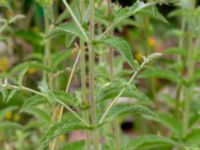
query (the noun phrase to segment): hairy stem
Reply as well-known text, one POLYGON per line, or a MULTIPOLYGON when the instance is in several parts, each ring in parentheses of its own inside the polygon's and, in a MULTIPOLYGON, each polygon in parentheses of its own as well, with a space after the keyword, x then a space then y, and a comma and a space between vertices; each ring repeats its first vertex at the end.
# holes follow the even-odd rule
POLYGON ((95 31, 94 32, 95 24, 95 19, 94 21, 95 13, 95 5, 94 0, 90 0, 90 24, 89 28, 90 34, 89 53, 89 90, 90 96, 89 94, 90 102, 90 108, 91 112, 92 124, 94 126, 95 130, 93 130, 93 140, 94 150, 98 150, 99 149, 99 145, 98 130, 96 128, 97 124, 96 113, 96 105, 94 97, 94 72, 95 58, 94 60, 95 54, 94 47, 92 43, 93 39, 94 41, 95 31))
MULTIPOLYGON (((84 41, 80 40, 81 56, 81 82, 82 88, 81 86, 82 94, 82 106, 84 109, 87 105, 88 106, 87 96, 86 89, 87 91, 86 87, 87 89, 86 82, 86 68, 85 63, 86 65, 85 60, 85 50, 84 41)), ((85 0, 80 0, 80 12, 81 20, 81 24, 83 24, 84 7, 85 0)), ((85 131, 86 137, 86 150, 90 150, 90 131, 85 131)), ((87 111, 84 111, 83 114, 84 120, 87 120, 89 123, 89 117, 87 111)))

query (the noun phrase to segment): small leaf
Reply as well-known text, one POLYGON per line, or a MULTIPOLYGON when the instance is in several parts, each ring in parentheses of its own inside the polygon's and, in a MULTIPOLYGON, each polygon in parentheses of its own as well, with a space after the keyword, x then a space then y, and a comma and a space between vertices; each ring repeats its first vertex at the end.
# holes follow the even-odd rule
POLYGON ((8 90, 4 88, 0 88, 0 91, 2 96, 2 100, 3 102, 6 101, 7 93, 8 95, 8 90))
POLYGON ((15 95, 18 90, 17 89, 13 89, 8 95, 7 100, 6 98, 6 102, 7 104, 14 95, 15 95))
POLYGON ((114 106, 113 106, 106 117, 103 123, 101 124, 107 123, 105 122, 109 122, 113 120, 117 117, 123 114, 127 114, 130 113, 134 115, 145 115, 152 116, 156 117, 155 112, 154 114, 151 110, 144 106, 139 105, 123 104, 119 104, 114 106))
POLYGON ((51 118, 49 113, 46 113, 48 112, 41 109, 34 107, 28 107, 24 108, 20 111, 23 112, 30 114, 34 116, 47 125, 51 124, 50 123, 50 119, 51 121, 50 117, 51 118))
POLYGON ((171 147, 177 144, 176 143, 176 142, 170 139, 170 138, 154 135, 147 135, 143 136, 139 136, 135 138, 133 138, 128 146, 128 149, 131 150, 145 149, 146 148, 151 149, 167 147, 171 147))
POLYGON ((21 86, 23 85, 23 79, 28 69, 27 67, 25 68, 19 73, 18 78, 18 85, 21 86))
POLYGON ((51 127, 50 128, 42 138, 39 145, 38 150, 42 150, 45 149, 45 148, 51 140, 52 140, 56 137, 64 133, 75 130, 82 129, 88 129, 90 128, 82 124, 82 122, 81 122, 75 118, 71 116, 70 118, 70 115, 67 119, 55 124, 51 127))
POLYGON ((167 48, 169 49, 164 50, 164 53, 169 54, 178 54, 184 56, 188 55, 187 54, 187 50, 183 48, 173 47, 171 48, 167 48))
POLYGON ((47 102, 45 97, 43 97, 38 95, 34 95, 29 97, 27 98, 29 99, 26 99, 21 109, 23 110, 23 109, 36 106, 40 104, 42 104, 46 102, 47 102))
POLYGON ((10 106, 5 108, 4 108, 0 110, 0 120, 2 120, 5 116, 7 112, 11 112, 18 109, 18 107, 14 106, 10 106))
POLYGON ((82 33, 74 22, 70 22, 68 23, 64 23, 57 26, 49 33, 46 35, 46 38, 51 38, 58 35, 63 34, 67 34, 65 33, 71 34, 82 39, 83 40, 85 40, 84 35, 83 37, 82 33))
POLYGON ((193 129, 190 133, 187 134, 189 135, 187 135, 185 140, 188 145, 196 145, 200 146, 200 139, 199 141, 200 137, 200 129, 199 128, 195 128, 197 129, 193 129))
POLYGON ((119 37, 116 37, 112 36, 114 37, 109 36, 109 37, 104 38, 99 41, 101 43, 102 43, 110 45, 115 48, 121 53, 123 54, 129 64, 133 67, 138 67, 139 65, 136 60, 134 60, 131 49, 128 43, 123 39, 119 37))

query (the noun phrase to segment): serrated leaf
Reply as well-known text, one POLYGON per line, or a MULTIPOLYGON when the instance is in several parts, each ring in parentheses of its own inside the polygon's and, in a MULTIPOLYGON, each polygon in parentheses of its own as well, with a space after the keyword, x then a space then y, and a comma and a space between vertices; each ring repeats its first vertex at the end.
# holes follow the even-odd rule
POLYGON ((6 99, 6 103, 8 103, 13 96, 15 95, 18 90, 16 89, 15 89, 11 90, 11 91, 8 95, 6 99))
POLYGON ((110 45, 118 50, 126 59, 129 64, 133 67, 134 67, 134 68, 139 66, 139 65, 136 60, 134 60, 132 53, 132 51, 128 43, 123 39, 119 37, 110 36, 105 38, 104 38, 99 41, 101 43, 107 44, 110 45))
POLYGON ((167 147, 171 147, 177 144, 176 143, 176 142, 169 138, 155 135, 147 135, 143 136, 140 136, 132 139, 129 145, 128 144, 128 149, 131 150, 135 150, 144 149, 146 148, 151 149, 167 147))
POLYGON ((173 131, 174 135, 176 135, 178 137, 182 137, 183 130, 182 125, 183 124, 179 121, 173 116, 169 114, 163 113, 157 113, 157 117, 152 116, 148 117, 150 116, 146 117, 151 120, 153 120, 163 125, 164 126, 165 126, 171 130, 172 133, 173 131))
POLYGON ((115 19, 113 21, 112 26, 115 27, 119 23, 125 19, 137 13, 138 12, 139 12, 144 9, 153 5, 153 3, 146 3, 139 1, 138 0, 135 4, 129 7, 124 8, 119 10, 119 12, 115 15, 115 19))
POLYGON ((31 107, 38 106, 36 105, 42 104, 46 102, 47 102, 45 97, 43 97, 38 95, 34 95, 32 96, 31 96, 27 99, 25 100, 24 105, 23 103, 21 110, 22 108, 22 110, 26 108, 31 107))
POLYGON ((23 67, 23 70, 19 73, 18 78, 18 85, 21 86, 23 85, 23 79, 28 69, 26 66, 24 69, 23 67))
MULTIPOLYGON (((101 102, 102 101, 115 98, 117 95, 121 90, 123 88, 128 85, 124 82, 120 82, 119 79, 117 82, 115 81, 112 82, 103 87, 99 92, 97 99, 97 100, 101 102)), ((132 84, 128 86, 124 92, 123 91, 122 97, 128 97, 137 99, 139 101, 147 102, 147 103, 151 101, 143 92, 138 89, 137 89, 135 85, 132 84)))
POLYGON ((56 137, 64 133, 75 130, 82 129, 88 129, 90 128, 82 124, 82 122, 73 117, 71 117, 67 118, 67 119, 55 124, 49 129, 48 130, 42 138, 39 145, 38 150, 42 150, 45 149, 45 148, 51 140, 52 140, 56 137))
POLYGON ((49 113, 47 111, 34 107, 28 107, 24 108, 20 111, 22 112, 30 114, 34 116, 39 119, 39 120, 43 122, 47 125, 51 124, 50 123, 51 118, 49 113))
POLYGON ((80 106, 81 102, 74 96, 69 93, 64 92, 66 91, 56 90, 58 91, 52 91, 51 94, 53 99, 54 97, 60 100, 66 104, 72 106, 76 107, 79 106, 80 106))
POLYGON ((66 149, 73 150, 84 150, 85 145, 85 141, 83 140, 79 141, 78 141, 67 143, 61 148, 58 150, 68 150, 66 149))
POLYGON ((51 38, 58 35, 63 34, 67 34, 65 33, 71 34, 82 39, 83 40, 85 40, 84 36, 83 36, 81 31, 80 30, 74 22, 70 22, 68 23, 64 23, 57 26, 50 32, 46 35, 46 38, 51 38))
POLYGON ((147 69, 140 73, 139 77, 143 78, 147 78, 152 77, 166 79, 170 81, 179 83, 183 82, 183 79, 181 75, 179 74, 176 73, 178 72, 172 72, 174 71, 164 68, 166 69, 162 68, 164 69, 160 68, 150 68, 148 69, 147 69))
POLYGON ((104 122, 101 124, 107 123, 105 122, 109 122, 113 120, 119 116, 123 114, 127 114, 130 113, 134 115, 145 115, 152 116, 156 117, 155 113, 154 113, 148 108, 144 106, 139 105, 125 104, 118 104, 114 106, 113 106, 105 118, 104 122))

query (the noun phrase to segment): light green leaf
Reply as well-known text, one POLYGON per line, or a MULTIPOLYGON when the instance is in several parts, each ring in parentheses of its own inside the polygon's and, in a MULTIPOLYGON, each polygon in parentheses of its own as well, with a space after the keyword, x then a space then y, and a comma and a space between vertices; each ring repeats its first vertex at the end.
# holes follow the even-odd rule
POLYGON ((189 135, 187 135, 185 140, 188 145, 195 145, 198 146, 196 145, 200 146, 200 139, 199 141, 200 137, 200 129, 199 128, 195 128, 197 129, 193 129, 190 133, 187 134, 189 135))
POLYGON ((36 106, 40 104, 46 103, 47 102, 45 97, 43 97, 39 95, 34 95, 32 96, 28 97, 30 98, 25 99, 25 101, 21 109, 23 110, 23 109, 36 106))
POLYGON ((175 133, 173 134, 180 138, 182 137, 183 130, 182 125, 183 124, 179 121, 173 116, 169 114, 163 113, 157 113, 157 116, 156 117, 152 116, 148 116, 147 118, 151 120, 153 120, 163 125, 164 126, 165 126, 171 130, 171 132, 175 133))
MULTIPOLYGON (((128 85, 125 83, 127 82, 122 82, 118 80, 119 81, 114 81, 110 83, 105 86, 100 90, 98 95, 97 100, 101 102, 102 101, 115 98, 117 95, 121 90, 123 88, 128 85)), ((127 97, 134 98, 138 100, 140 103, 140 101, 149 103, 151 101, 143 92, 138 89, 137 89, 135 85, 132 84, 128 86, 124 92, 123 91, 122 97, 127 97)))
POLYGON ((18 107, 16 106, 11 106, 4 108, 0 110, 0 120, 1 120, 6 116, 4 115, 8 112, 11 112, 18 109, 18 107))
POLYGON ((116 37, 112 36, 114 37, 109 36, 109 37, 104 38, 99 41, 101 43, 107 44, 110 45, 115 48, 125 57, 127 61, 131 66, 135 68, 139 66, 139 65, 136 60, 134 60, 132 53, 133 53, 128 43, 123 39, 119 37, 116 37))
POLYGON ((82 39, 83 40, 85 40, 84 35, 83 37, 82 33, 74 22, 70 22, 68 23, 64 23, 57 26, 50 32, 46 35, 46 38, 51 38, 58 35, 63 34, 67 34, 65 33, 71 34, 82 39))
POLYGON ((34 107, 28 107, 21 109, 21 112, 27 113, 33 115, 34 116, 41 121, 47 125, 51 124, 50 123, 51 118, 49 113, 47 111, 34 107))
POLYGON ((169 48, 165 50, 164 51, 165 54, 178 54, 184 56, 188 55, 187 54, 187 50, 183 48, 174 47, 170 47, 172 48, 169 48))
POLYGON ((160 148, 167 147, 172 147, 177 144, 176 143, 176 142, 169 138, 155 135, 147 135, 143 136, 139 136, 135 138, 133 138, 128 146, 128 149, 131 150, 138 150, 147 148, 150 149, 160 148))
POLYGON ((28 69, 26 66, 24 69, 23 67, 23 70, 19 73, 18 78, 18 85, 21 86, 23 85, 23 79, 28 69))
POLYGON ((154 114, 151 110, 144 106, 139 105, 125 104, 118 104, 114 106, 113 106, 107 115, 103 123, 101 124, 100 125, 104 124, 104 123, 109 122, 113 120, 119 116, 123 114, 127 114, 130 113, 134 115, 145 115, 152 116, 156 117, 155 112, 154 114))
POLYGON ((149 68, 140 73, 139 77, 143 78, 147 78, 151 77, 158 78, 166 79, 170 81, 179 83, 183 82, 183 79, 181 75, 179 74, 176 73, 178 72, 172 72, 174 71, 164 68, 166 69, 162 68, 149 68))
POLYGON ((78 141, 67 143, 61 148, 58 150, 68 150, 66 149, 73 150, 84 150, 85 145, 85 141, 83 140, 79 141, 78 141))
POLYGON ((54 124, 46 133, 42 138, 39 145, 38 150, 42 150, 46 148, 44 147, 47 147, 48 143, 56 137, 67 132, 80 129, 89 129, 89 127, 83 125, 82 122, 81 122, 75 118, 71 116, 70 118, 70 116, 65 120, 64 120, 59 123, 54 124))
POLYGON ((10 129, 23 129, 23 126, 18 123, 9 121, 4 121, 0 123, 0 128, 1 130, 10 129))

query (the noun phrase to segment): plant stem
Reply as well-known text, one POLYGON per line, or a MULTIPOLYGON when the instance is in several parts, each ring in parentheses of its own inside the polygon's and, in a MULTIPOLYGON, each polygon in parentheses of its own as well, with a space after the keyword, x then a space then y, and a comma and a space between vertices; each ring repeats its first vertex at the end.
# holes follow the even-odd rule
POLYGON ((93 39, 94 41, 95 30, 94 32, 95 24, 95 19, 94 21, 95 13, 95 5, 94 0, 90 0, 90 24, 89 28, 90 34, 89 53, 89 90, 90 96, 89 94, 90 99, 90 103, 91 107, 90 106, 91 114, 92 124, 95 129, 94 131, 93 129, 93 140, 94 150, 98 150, 99 148, 99 143, 98 130, 96 128, 97 124, 96 113, 96 105, 94 97, 94 69, 95 59, 94 61, 95 54, 94 47, 92 43, 93 39))
MULTIPOLYGON (((115 144, 115 148, 116 150, 120 150, 121 149, 120 140, 120 136, 119 121, 117 117, 113 122, 114 134, 115 144)), ((108 60, 110 72, 110 80, 114 79, 113 78, 114 69, 113 66, 113 50, 111 46, 109 49, 108 60)), ((112 4, 111 0, 108 0, 108 15, 106 16, 110 17, 108 16, 112 14, 112 4)), ((112 36, 113 34, 113 30, 111 30, 109 34, 112 36)))
MULTIPOLYGON (((67 85, 65 91, 67 94, 69 91, 69 90, 72 80, 76 67, 78 63, 78 61, 80 57, 80 51, 77 56, 73 66, 72 69, 72 70, 69 77, 67 85)), ((60 122, 61 121, 64 109, 64 105, 60 106, 58 117, 58 122, 60 122)), ((52 143, 51 150, 54 150, 56 145, 57 139, 58 138, 55 138, 52 143)), ((56 111, 55 113, 57 113, 56 111)))
MULTIPOLYGON (((85 57, 85 51, 84 40, 83 42, 80 38, 81 57, 81 82, 82 88, 81 86, 82 92, 82 106, 84 109, 87 105, 88 106, 87 96, 86 89, 87 88, 86 83, 86 74, 85 57)), ((84 7, 85 0, 80 0, 80 12, 81 20, 81 24, 83 24, 84 7)), ((90 131, 85 131, 86 137, 86 150, 90 150, 90 131)), ((89 122, 89 117, 87 111, 84 111, 83 114, 84 120, 85 120, 89 122)))
POLYGON ((81 32, 85 38, 86 42, 88 42, 89 44, 90 41, 86 33, 78 20, 70 7, 66 0, 63 0, 63 2, 69 12, 73 19, 76 24, 81 32))
POLYGON ((139 66, 130 79, 127 84, 128 85, 124 87, 118 94, 112 102, 108 107, 104 113, 103 114, 99 121, 99 124, 103 123, 104 120, 108 113, 115 104, 126 89, 133 81, 138 73, 142 70, 145 65, 145 64, 149 62, 149 59, 147 58, 145 58, 142 64, 139 66))

